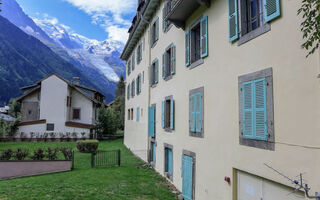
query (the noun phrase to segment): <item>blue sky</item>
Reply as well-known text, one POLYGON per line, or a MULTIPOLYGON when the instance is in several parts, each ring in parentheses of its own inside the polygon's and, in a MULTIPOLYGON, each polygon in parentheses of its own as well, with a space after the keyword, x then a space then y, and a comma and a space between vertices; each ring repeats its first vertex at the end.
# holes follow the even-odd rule
POLYGON ((102 40, 109 39, 124 42, 127 38, 127 29, 129 28, 131 20, 135 13, 137 0, 16 0, 29 16, 42 20, 46 19, 58 24, 70 27, 70 31, 74 32, 92 39, 102 40))

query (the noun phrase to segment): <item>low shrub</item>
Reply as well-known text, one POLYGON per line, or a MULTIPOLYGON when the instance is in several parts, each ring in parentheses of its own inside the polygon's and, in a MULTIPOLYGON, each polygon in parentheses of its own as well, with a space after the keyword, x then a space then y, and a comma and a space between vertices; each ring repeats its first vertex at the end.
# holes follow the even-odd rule
POLYGON ((35 150, 34 153, 34 154, 31 158, 34 160, 43 160, 44 157, 45 159, 45 154, 43 149, 41 148, 39 148, 35 150))
POLYGON ((29 154, 29 153, 28 149, 23 149, 19 148, 13 153, 13 157, 17 160, 24 160, 29 154))
POLYGON ((13 155, 14 152, 10 149, 9 149, 2 151, 0 158, 0 160, 10 160, 13 155))
POLYGON ((46 150, 47 154, 46 157, 50 160, 56 160, 57 158, 57 154, 59 150, 58 148, 49 148, 46 150))
POLYGON ((77 146, 78 151, 85 153, 95 152, 98 148, 99 143, 98 140, 86 140, 82 141, 78 141, 76 146, 77 146))
POLYGON ((73 151, 72 148, 60 148, 60 150, 64 156, 65 160, 72 160, 73 155, 73 151))

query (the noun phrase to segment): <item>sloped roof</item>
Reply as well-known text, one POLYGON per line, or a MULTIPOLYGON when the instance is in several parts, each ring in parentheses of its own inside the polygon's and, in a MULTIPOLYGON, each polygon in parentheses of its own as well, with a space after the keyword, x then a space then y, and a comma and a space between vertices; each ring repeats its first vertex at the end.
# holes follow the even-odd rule
POLYGON ((76 90, 87 98, 98 104, 101 104, 101 102, 100 102, 95 99, 94 98, 94 94, 97 93, 104 97, 104 95, 98 91, 92 88, 90 88, 80 85, 72 83, 59 75, 55 73, 53 73, 49 75, 36 82, 36 84, 31 85, 20 88, 20 89, 25 91, 23 95, 17 98, 16 100, 19 101, 30 94, 37 90, 41 88, 41 82, 46 79, 54 75, 55 76, 57 77, 68 84, 68 86, 76 90))

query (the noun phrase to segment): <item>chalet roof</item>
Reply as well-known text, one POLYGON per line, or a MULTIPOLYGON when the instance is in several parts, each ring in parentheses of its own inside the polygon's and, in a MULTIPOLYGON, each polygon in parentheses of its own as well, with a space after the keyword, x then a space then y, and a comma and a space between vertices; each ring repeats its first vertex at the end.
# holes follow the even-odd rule
POLYGON ((21 88, 19 89, 24 90, 24 94, 16 99, 18 101, 22 100, 25 97, 32 93, 41 88, 41 82, 46 79, 54 75, 55 76, 57 77, 68 84, 68 86, 74 89, 89 99, 98 104, 102 104, 94 98, 94 94, 98 93, 100 95, 104 97, 104 95, 98 91, 94 89, 84 86, 77 84, 75 84, 65 79, 59 75, 55 73, 53 73, 45 77, 40 80, 35 84, 27 86, 21 88))

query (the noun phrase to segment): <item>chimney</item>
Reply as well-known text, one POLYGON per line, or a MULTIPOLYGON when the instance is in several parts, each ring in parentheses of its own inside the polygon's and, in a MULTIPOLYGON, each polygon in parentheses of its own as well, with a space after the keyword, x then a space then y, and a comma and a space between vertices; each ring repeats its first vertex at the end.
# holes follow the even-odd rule
POLYGON ((78 85, 80 84, 80 77, 73 77, 72 79, 72 83, 78 85))

